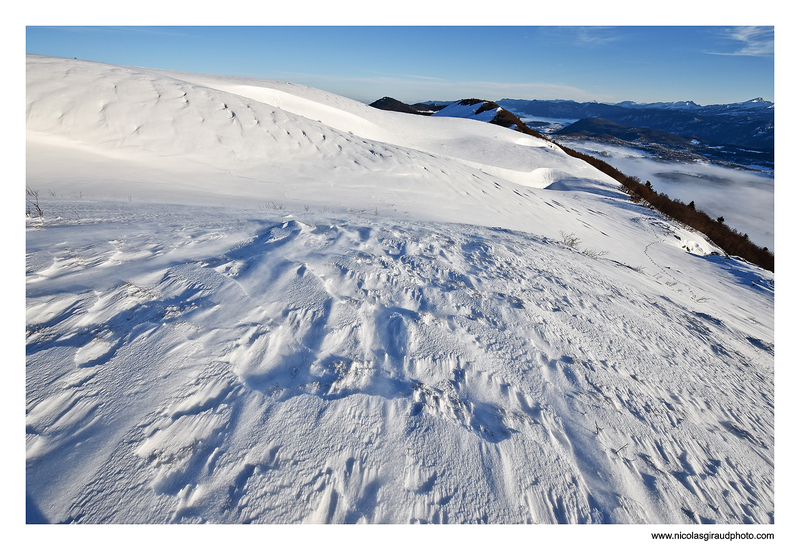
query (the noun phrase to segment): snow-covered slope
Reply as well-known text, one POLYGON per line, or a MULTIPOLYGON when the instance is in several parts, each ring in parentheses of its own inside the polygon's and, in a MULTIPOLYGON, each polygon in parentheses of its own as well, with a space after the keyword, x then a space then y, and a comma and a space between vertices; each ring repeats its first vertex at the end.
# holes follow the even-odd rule
POLYGON ((28 520, 55 522, 474 522, 761 523, 773 522, 773 284, 770 272, 716 254, 706 239, 630 202, 607 177, 544 141, 479 121, 388 113, 322 91, 287 83, 118 67, 29 55, 27 70, 27 186, 37 191, 44 218, 27 220, 26 416, 28 520))
POLYGON ((468 100, 463 100, 451 104, 439 111, 431 115, 437 117, 446 117, 465 118, 487 122, 492 121, 502 109, 499 107, 491 109, 484 109, 484 101, 475 102, 468 100))

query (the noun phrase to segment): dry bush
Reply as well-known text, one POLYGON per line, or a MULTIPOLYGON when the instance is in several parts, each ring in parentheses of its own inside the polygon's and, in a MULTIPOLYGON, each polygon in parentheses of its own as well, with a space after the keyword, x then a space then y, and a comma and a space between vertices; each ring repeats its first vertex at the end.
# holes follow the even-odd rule
POLYGON ((30 186, 26 186, 26 206, 27 204, 26 213, 27 217, 33 217, 34 215, 40 218, 43 218, 43 212, 39 204, 39 194, 38 190, 33 190, 30 186))
POLYGON ((580 243, 580 239, 572 233, 568 234, 561 230, 560 234, 562 239, 562 244, 568 247, 573 248, 577 248, 578 244, 580 243))

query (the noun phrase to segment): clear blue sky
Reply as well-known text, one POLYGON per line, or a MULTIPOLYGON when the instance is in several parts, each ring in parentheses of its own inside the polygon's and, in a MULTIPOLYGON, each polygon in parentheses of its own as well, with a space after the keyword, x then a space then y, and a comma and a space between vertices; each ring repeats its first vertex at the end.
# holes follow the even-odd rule
POLYGON ((740 102, 759 96, 774 102, 774 32, 772 27, 565 27, 465 27, 461 26, 393 27, 358 26, 354 27, 31 27, 26 27, 26 52, 133 66, 294 81, 367 102, 389 95, 406 102, 430 100, 453 100, 470 97, 494 100, 506 98, 615 102, 627 100, 642 102, 692 100, 700 104, 740 102))

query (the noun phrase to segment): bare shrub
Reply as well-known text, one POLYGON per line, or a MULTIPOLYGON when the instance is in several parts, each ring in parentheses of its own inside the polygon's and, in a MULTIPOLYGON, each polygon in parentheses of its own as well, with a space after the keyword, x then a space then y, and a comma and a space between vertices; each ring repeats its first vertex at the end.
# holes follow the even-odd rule
POLYGON ((32 217, 36 216, 43 219, 43 212, 39 204, 39 194, 38 190, 35 190, 28 186, 26 188, 26 207, 26 217, 32 217))
POLYGON ((560 233, 562 240, 561 242, 566 246, 572 248, 577 248, 581 240, 573 234, 575 233, 566 233, 562 230, 560 233))
POLYGON ((598 259, 608 254, 608 251, 598 251, 591 249, 586 249, 582 251, 582 254, 593 259, 598 259))

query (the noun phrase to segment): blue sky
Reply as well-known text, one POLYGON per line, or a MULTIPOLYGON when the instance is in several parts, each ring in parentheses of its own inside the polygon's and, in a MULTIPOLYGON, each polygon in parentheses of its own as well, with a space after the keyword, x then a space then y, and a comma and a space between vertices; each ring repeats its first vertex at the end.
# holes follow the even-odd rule
POLYGON ((641 102, 692 100, 700 104, 739 102, 759 96, 774 102, 774 33, 772 27, 675 26, 569 27, 360 26, 310 27, 273 26, 267 27, 38 27, 26 27, 26 52, 133 66, 294 81, 367 102, 389 95, 406 102, 429 100, 453 100, 469 97, 496 100, 503 98, 542 99, 613 102, 629 100, 641 102))

